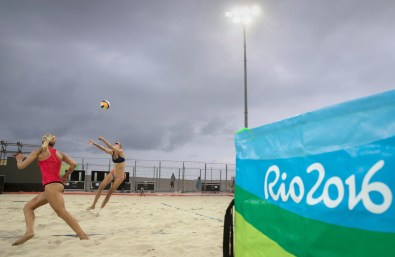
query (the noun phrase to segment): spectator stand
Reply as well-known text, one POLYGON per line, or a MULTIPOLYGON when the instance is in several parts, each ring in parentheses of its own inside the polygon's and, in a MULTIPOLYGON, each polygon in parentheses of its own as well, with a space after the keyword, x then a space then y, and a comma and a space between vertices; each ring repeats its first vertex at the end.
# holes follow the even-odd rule
POLYGON ((136 186, 135 191, 137 192, 144 191, 142 192, 147 192, 147 191, 151 192, 155 191, 155 182, 153 181, 138 181, 137 183, 136 181, 136 186))
POLYGON ((202 182, 202 186, 201 184, 202 189, 202 193, 208 192, 212 193, 210 192, 219 193, 221 188, 221 187, 219 182, 202 182))
POLYGON ((80 190, 85 190, 85 177, 86 173, 85 170, 75 170, 69 175, 68 180, 68 181, 65 185, 65 190, 77 190, 82 191, 80 190))
MULTIPOLYGON (((91 176, 91 191, 96 190, 98 189, 100 184, 104 179, 110 172, 108 171, 92 171, 91 176)), ((120 191, 124 192, 125 191, 130 192, 131 188, 129 181, 129 172, 124 172, 126 173, 126 177, 125 179, 120 185, 117 190, 120 191)), ((109 190, 111 187, 111 183, 104 188, 104 190, 109 190)))

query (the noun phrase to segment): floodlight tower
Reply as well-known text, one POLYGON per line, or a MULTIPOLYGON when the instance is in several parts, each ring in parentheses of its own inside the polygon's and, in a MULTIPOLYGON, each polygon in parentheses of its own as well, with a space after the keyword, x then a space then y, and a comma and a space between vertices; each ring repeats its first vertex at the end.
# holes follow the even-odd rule
POLYGON ((233 22, 240 24, 242 24, 243 31, 244 51, 244 127, 248 129, 248 115, 247 80, 247 61, 246 50, 247 46, 246 41, 246 25, 250 24, 255 16, 257 16, 260 12, 260 10, 258 6, 255 5, 250 7, 235 8, 231 11, 227 11, 225 14, 226 17, 231 18, 233 22))

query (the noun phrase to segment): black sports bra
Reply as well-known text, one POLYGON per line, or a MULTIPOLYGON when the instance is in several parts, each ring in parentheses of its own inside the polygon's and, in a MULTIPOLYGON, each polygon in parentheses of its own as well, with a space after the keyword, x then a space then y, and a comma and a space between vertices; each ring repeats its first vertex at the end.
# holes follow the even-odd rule
POLYGON ((121 163, 125 162, 125 158, 124 157, 118 156, 118 158, 116 159, 114 159, 114 152, 112 156, 112 161, 115 163, 121 163))

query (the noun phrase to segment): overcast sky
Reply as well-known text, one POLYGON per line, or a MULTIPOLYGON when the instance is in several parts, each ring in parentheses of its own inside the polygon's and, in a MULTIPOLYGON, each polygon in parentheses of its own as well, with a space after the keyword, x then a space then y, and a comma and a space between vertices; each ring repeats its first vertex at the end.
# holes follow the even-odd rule
POLYGON ((393 89, 395 85, 395 0, 280 0, 250 1, 209 0, 0 0, 0 139, 15 142, 38 144, 43 133, 52 132, 58 136, 57 148, 73 156, 91 156, 104 157, 105 154, 86 144, 87 140, 103 136, 110 141, 122 141, 128 158, 156 160, 185 160, 235 163, 234 133, 244 125, 243 38, 242 27, 224 16, 225 12, 243 4, 256 3, 261 7, 261 13, 247 29, 248 93, 249 127, 253 128, 328 106, 393 89), (109 110, 100 109, 99 104, 105 98, 112 104, 109 110))

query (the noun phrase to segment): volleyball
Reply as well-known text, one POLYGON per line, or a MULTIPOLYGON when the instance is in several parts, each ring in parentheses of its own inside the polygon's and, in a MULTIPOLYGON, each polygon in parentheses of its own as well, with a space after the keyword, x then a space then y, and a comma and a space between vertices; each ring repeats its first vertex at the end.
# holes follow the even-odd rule
POLYGON ((100 106, 102 109, 109 109, 110 107, 110 102, 106 100, 102 100, 104 101, 101 101, 100 106))

